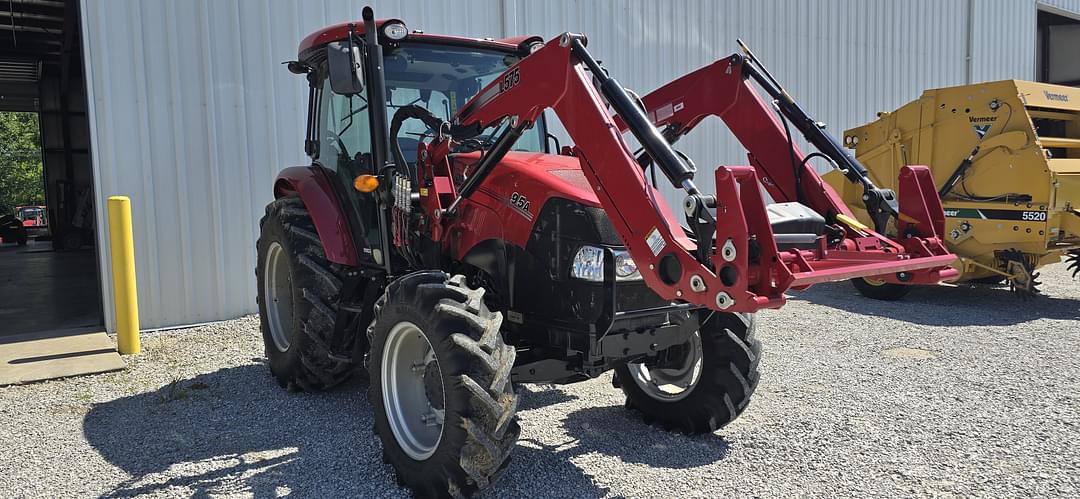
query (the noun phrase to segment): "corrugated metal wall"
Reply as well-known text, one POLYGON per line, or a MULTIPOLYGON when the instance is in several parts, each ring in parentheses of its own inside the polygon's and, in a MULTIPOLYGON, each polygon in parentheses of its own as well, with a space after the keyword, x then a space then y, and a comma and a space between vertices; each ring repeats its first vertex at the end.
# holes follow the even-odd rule
MULTIPOLYGON (((279 63, 295 57, 295 46, 304 35, 327 24, 359 18, 364 1, 84 0, 83 21, 100 214, 107 195, 122 194, 133 197, 140 306, 145 328, 230 318, 255 311, 254 269, 258 218, 271 196, 270 185, 276 171, 285 166, 304 163, 302 140, 306 93, 301 79, 286 72, 279 63)), ((700 1, 580 1, 473 0, 456 2, 372 1, 380 17, 403 17, 413 29, 475 36, 538 34, 549 38, 565 30, 587 33, 591 49, 623 84, 642 92, 735 51, 735 37, 743 37, 809 111, 837 133, 918 96, 923 88, 960 84, 971 79, 1032 78, 1036 4, 1032 1, 913 0, 908 2, 843 0, 700 1)), ((720 164, 745 164, 745 152, 718 123, 709 123, 679 145, 704 169, 720 164)), ((1080 10, 1065 0, 1053 0, 1056 8, 1080 10)))
POLYGON ((1044 8, 1051 11, 1074 18, 1080 19, 1080 0, 1039 0, 1039 5, 1044 8))
POLYGON ((1024 79, 1035 79, 1035 44, 1037 27, 1036 18, 1037 11, 1034 3, 1012 0, 972 0, 973 18, 972 63, 972 81, 980 81, 1013 78, 1024 79))

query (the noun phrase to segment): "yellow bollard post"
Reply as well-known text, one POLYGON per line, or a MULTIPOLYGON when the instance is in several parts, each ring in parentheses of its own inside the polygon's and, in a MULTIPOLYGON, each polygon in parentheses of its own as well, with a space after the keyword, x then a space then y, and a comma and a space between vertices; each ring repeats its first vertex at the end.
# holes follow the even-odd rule
POLYGON ((140 350, 140 330, 138 314, 137 295, 130 199, 125 196, 111 196, 108 200, 108 211, 113 283, 118 350, 121 355, 138 354, 140 350))

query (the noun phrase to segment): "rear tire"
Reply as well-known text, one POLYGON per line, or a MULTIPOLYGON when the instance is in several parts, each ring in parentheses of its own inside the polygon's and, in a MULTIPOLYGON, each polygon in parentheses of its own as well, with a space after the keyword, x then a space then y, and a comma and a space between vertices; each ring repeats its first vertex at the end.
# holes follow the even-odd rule
POLYGON ((700 344, 697 357, 701 360, 697 378, 685 391, 669 395, 645 379, 644 365, 633 363, 624 364, 616 368, 618 384, 626 395, 626 407, 639 413, 647 423, 658 423, 667 430, 695 434, 713 432, 734 420, 745 410, 758 383, 761 345, 754 337, 756 322, 753 314, 730 314, 717 312, 704 322, 697 334, 700 344))
POLYGON ((911 292, 912 286, 890 283, 862 278, 851 279, 851 282, 861 295, 866 297, 878 300, 887 301, 895 301, 901 299, 911 292))
POLYGON ((309 214, 299 197, 283 197, 269 204, 260 223, 261 233, 258 241, 257 296, 266 355, 271 372, 281 387, 291 390, 321 391, 342 383, 351 377, 353 368, 351 364, 330 359, 327 345, 336 319, 336 304, 341 285, 340 267, 328 261, 309 214))
POLYGON ((441 271, 423 271, 404 276, 392 282, 375 306, 375 319, 367 331, 371 348, 368 356, 369 400, 373 407, 375 430, 383 444, 384 460, 392 466, 400 484, 407 486, 419 497, 469 496, 494 481, 509 463, 509 454, 521 432, 515 418, 518 400, 509 376, 517 351, 504 343, 500 333, 502 314, 490 312, 483 300, 483 289, 470 289, 461 275, 450 278, 441 271), (438 425, 438 434, 429 429, 438 425))

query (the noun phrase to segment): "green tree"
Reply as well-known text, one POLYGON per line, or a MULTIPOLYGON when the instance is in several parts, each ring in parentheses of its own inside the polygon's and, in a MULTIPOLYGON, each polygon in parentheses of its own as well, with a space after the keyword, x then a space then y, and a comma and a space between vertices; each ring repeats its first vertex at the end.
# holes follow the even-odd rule
POLYGON ((44 186, 38 117, 36 113, 22 112, 0 112, 0 215, 13 213, 14 207, 20 205, 44 205, 44 186))

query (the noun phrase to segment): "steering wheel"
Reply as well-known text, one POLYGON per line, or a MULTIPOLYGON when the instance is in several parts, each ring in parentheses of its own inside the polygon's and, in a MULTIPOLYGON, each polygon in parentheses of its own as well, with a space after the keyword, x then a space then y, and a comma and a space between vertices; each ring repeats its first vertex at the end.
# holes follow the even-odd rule
POLYGON ((324 130, 324 137, 333 141, 334 145, 338 151, 337 150, 338 157, 348 157, 348 149, 345 144, 342 140, 339 135, 332 131, 328 130, 324 130))

